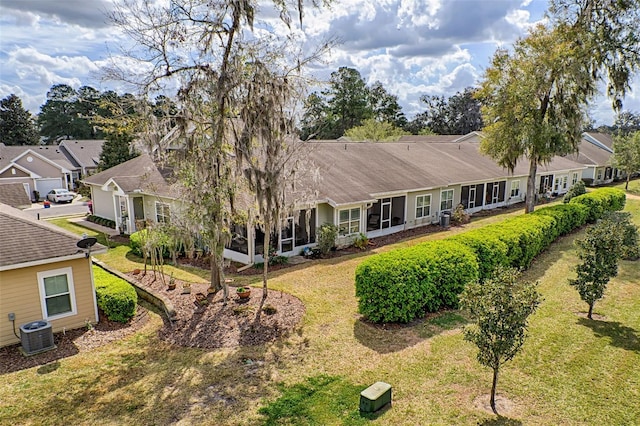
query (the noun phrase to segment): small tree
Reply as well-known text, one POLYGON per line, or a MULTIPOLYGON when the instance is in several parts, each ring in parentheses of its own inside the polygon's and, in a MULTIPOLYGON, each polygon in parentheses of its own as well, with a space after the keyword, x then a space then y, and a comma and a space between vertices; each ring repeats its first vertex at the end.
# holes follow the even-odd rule
POLYGON ((625 172, 627 177, 625 187, 627 191, 630 178, 632 174, 640 171, 640 130, 624 136, 619 136, 615 138, 613 145, 614 154, 612 156, 612 162, 615 167, 625 172))
POLYGON ((596 301, 602 298, 609 280, 617 275, 618 262, 623 252, 624 232, 622 226, 615 222, 614 216, 609 215, 599 221, 587 230, 585 238, 576 240, 578 255, 582 262, 576 266, 577 278, 569 280, 569 284, 577 289, 582 300, 589 305, 588 318, 592 319, 593 307, 596 301))
POLYGON ((380 122, 373 118, 364 120, 360 126, 353 127, 345 132, 345 136, 349 137, 353 141, 367 141, 381 142, 394 141, 398 140, 401 136, 411 134, 395 126, 389 122, 380 122))
POLYGON ((490 403, 493 413, 498 414, 495 403, 495 396, 499 370, 500 366, 513 358, 520 350, 525 340, 528 317, 535 311, 540 302, 540 296, 536 289, 537 283, 522 282, 518 280, 520 274, 516 269, 499 266, 488 280, 481 284, 476 282, 467 286, 460 296, 460 306, 469 311, 474 319, 473 323, 464 329, 464 339, 473 343, 479 348, 477 359, 483 365, 493 369, 493 378, 490 403))

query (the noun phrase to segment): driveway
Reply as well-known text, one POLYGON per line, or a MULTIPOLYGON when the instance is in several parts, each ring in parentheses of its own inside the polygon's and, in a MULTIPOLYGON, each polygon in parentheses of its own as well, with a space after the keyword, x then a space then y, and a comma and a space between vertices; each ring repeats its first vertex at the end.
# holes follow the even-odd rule
POLYGON ((32 207, 23 210, 37 219, 64 216, 79 215, 89 213, 89 210, 86 201, 81 201, 81 197, 76 197, 70 204, 61 204, 51 203, 49 208, 44 208, 42 202, 32 204, 32 207))

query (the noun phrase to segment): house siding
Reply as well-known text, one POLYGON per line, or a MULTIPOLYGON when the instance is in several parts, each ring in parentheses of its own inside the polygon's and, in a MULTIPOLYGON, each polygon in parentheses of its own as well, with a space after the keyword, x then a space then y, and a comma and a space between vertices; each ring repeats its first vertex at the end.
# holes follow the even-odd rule
MULTIPOLYGON (((437 209, 435 204, 438 199, 439 201, 439 191, 433 190, 425 191, 412 192, 407 195, 406 227, 408 229, 431 224, 437 222, 438 218, 436 214, 437 209), (416 218, 416 197, 425 195, 431 195, 430 215, 422 218, 416 218)), ((439 202, 438 207, 439 209, 439 202)))
POLYGON ((54 332, 86 326, 87 321, 97 322, 95 304, 95 295, 89 261, 84 258, 69 261, 58 262, 26 268, 4 271, 0 272, 0 318, 4 319, 0 324, 0 347, 20 343, 13 333, 12 322, 7 321, 8 313, 15 313, 16 334, 20 335, 19 326, 29 322, 43 319, 42 304, 40 298, 39 286, 37 274, 41 272, 70 267, 72 268, 77 314, 50 321, 54 332))
POLYGON ((113 194, 114 193, 103 191, 99 187, 92 185, 92 198, 94 211, 94 215, 116 221, 115 220, 113 194))

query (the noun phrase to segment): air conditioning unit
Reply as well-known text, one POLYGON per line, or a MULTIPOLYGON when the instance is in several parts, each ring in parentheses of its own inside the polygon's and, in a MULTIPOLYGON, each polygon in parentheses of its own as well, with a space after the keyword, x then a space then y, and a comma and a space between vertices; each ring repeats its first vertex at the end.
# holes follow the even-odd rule
POLYGON ((52 349, 56 348, 54 341, 51 322, 40 320, 27 323, 20 326, 20 330, 22 349, 26 355, 32 355, 52 349))

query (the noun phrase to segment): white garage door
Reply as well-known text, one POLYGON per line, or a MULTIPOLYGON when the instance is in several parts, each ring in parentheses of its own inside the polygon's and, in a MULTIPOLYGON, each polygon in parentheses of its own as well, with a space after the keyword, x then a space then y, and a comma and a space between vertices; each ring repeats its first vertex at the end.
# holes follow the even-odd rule
POLYGON ((36 190, 38 190, 40 194, 40 198, 43 199, 45 198, 47 193, 53 189, 64 188, 62 184, 62 178, 45 178, 43 179, 36 179, 36 190))

